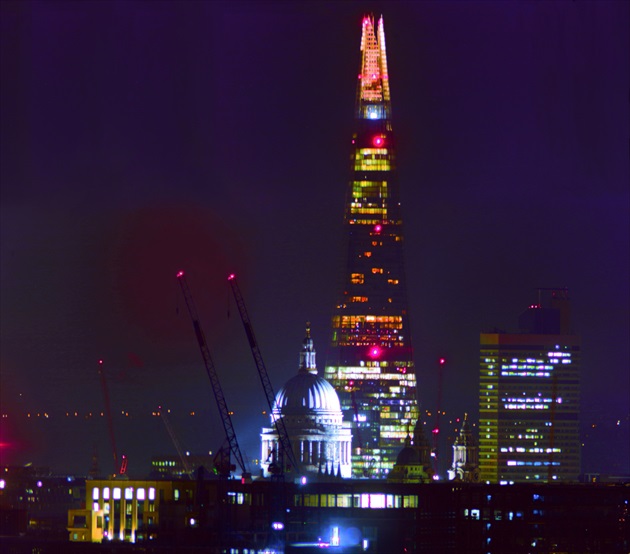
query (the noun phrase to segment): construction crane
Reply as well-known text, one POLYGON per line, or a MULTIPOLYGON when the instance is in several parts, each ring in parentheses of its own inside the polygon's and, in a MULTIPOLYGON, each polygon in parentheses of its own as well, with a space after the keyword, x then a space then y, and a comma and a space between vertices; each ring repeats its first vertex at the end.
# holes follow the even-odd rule
MULTIPOLYGON (((208 376, 210 380, 224 429, 229 450, 236 460, 242 472, 242 479, 250 478, 250 474, 247 470, 237 439, 231 419, 231 413, 228 408, 214 364, 212 360, 190 291, 183 271, 179 271, 176 275, 181 287, 192 322, 195 334, 197 339, 208 376)), ((229 475, 230 466, 228 462, 227 467, 220 468, 224 478, 229 475)))
POLYGON ((431 454, 433 458, 433 463, 434 475, 438 476, 438 470, 439 432, 439 426, 441 411, 443 380, 443 372, 446 362, 445 358, 442 357, 438 359, 438 387, 437 402, 435 424, 434 428, 432 432, 433 438, 433 446, 431 454))
MULTIPOLYGON (((244 300, 239 288, 234 274, 229 274, 228 280, 235 298, 240 315, 250 347, 266 397, 269 408, 269 413, 273 415, 275 396, 270 379, 254 334, 253 328, 246 308, 244 300)), ((276 462, 277 467, 275 477, 282 478, 286 469, 291 468, 294 472, 299 472, 300 466, 293 452, 284 420, 282 417, 275 417, 274 422, 279 441, 279 450, 276 462), (289 464, 285 464, 285 456, 288 463, 289 464)))
POLYGON ((180 444, 169 420, 167 414, 168 410, 163 410, 162 406, 158 406, 158 412, 161 416, 164 423, 167 431, 171 439, 179 457, 186 477, 190 479, 192 476, 193 470, 188 462, 187 456, 185 456, 180 444))
POLYGON ((113 424, 113 420, 111 412, 110 400, 108 388, 103 365, 103 360, 98 360, 98 372, 100 376, 102 389, 104 398, 105 412, 107 420, 109 434, 112 448, 114 467, 114 475, 118 474, 123 475, 126 473, 127 465, 127 459, 125 455, 122 456, 120 467, 119 464, 114 431, 113 424))

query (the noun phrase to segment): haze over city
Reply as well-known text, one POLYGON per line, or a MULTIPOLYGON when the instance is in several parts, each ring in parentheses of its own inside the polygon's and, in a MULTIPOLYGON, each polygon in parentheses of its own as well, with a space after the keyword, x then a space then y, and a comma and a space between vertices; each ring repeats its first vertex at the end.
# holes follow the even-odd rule
POLYGON ((480 331, 516 328, 518 314, 536 299, 536 287, 568 287, 571 296, 573 329, 581 336, 583 472, 629 473, 630 421, 628 159, 628 4, 623 2, 255 2, 159 3, 114 1, 105 3, 9 2, 1 3, 1 343, 0 390, 2 463, 48 465, 57 471, 87 473, 95 448, 102 468, 109 468, 111 456, 96 362, 105 361, 119 449, 128 455, 131 475, 146 474, 150 455, 174 451, 161 419, 152 415, 159 404, 167 407, 182 444, 193 453, 218 449, 223 433, 175 273, 184 268, 231 409, 238 437, 250 460, 260 455, 260 429, 267 424, 266 404, 226 277, 236 272, 275 388, 295 373, 306 320, 310 321, 321 374, 324 366, 343 256, 342 225, 357 77, 361 18, 367 13, 384 14, 403 210, 411 322, 421 413, 436 409, 438 357, 446 357, 442 404, 449 418, 477 417, 480 331))

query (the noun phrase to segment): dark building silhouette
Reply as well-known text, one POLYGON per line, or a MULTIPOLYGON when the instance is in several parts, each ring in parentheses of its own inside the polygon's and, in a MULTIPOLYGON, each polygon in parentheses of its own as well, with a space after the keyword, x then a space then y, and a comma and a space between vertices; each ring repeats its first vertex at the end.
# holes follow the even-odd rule
POLYGON ((401 552, 523 554, 537 552, 555 552, 624 554, 628 552, 630 524, 627 487, 620 485, 572 484, 518 484, 506 486, 449 482, 422 484, 408 484, 369 480, 345 480, 334 483, 283 483, 261 480, 246 483, 236 480, 125 481, 112 479, 87 481, 86 510, 70 510, 68 518, 68 531, 71 541, 63 552, 75 552, 68 547, 103 541, 107 545, 106 552, 178 553, 191 552, 220 553, 283 552, 392 553, 401 552), (286 516, 282 533, 282 548, 270 548, 271 540, 278 538, 270 509, 279 493, 286 501, 286 516), (130 542, 138 543, 135 551, 130 542))
POLYGON ((403 232, 391 115, 391 104, 383 19, 376 25, 373 17, 363 17, 361 42, 362 62, 358 81, 355 128, 351 143, 351 176, 347 190, 344 223, 348 249, 339 298, 332 319, 332 346, 325 370, 325 377, 336 388, 341 400, 345 420, 352 423, 352 464, 354 477, 384 477, 392 468, 409 429, 417 419, 416 379, 413 365, 403 254, 403 232))
POLYGON ((520 333, 482 333, 480 337, 479 442, 479 462, 482 481, 491 483, 577 481, 580 473, 579 411, 580 407, 580 337, 572 333, 570 325, 570 303, 567 289, 540 289, 537 303, 531 305, 519 318, 520 333))

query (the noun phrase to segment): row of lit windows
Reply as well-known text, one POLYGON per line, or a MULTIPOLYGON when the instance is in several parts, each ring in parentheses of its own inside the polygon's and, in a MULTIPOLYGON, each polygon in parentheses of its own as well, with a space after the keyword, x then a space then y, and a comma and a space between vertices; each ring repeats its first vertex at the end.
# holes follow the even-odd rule
POLYGON ((398 495, 377 493, 365 494, 313 494, 295 495, 294 500, 295 506, 318 507, 355 508, 376 509, 399 508, 418 508, 418 495, 398 495))
MULTIPOLYGON (((136 500, 143 501, 146 499, 146 492, 145 488, 137 488, 135 491, 135 496, 136 500)), ((114 487, 111 491, 111 496, 113 500, 121 500, 122 490, 120 487, 114 487)), ((124 496, 126 500, 133 500, 134 496, 134 487, 126 487, 125 490, 124 496)), ((110 500, 110 487, 104 487, 103 489, 102 496, 103 500, 110 500)), ((99 500, 100 490, 98 487, 92 488, 92 499, 95 501, 99 500)), ((155 488, 151 486, 148 490, 148 500, 152 501, 155 500, 155 488)))
POLYGON ((387 149, 382 149, 364 148, 357 151, 355 158, 354 171, 391 171, 391 160, 387 153, 387 149))
POLYGON ((374 215, 379 214, 383 219, 387 217, 387 208, 369 207, 362 207, 361 204, 353 203, 350 210, 351 214, 356 215, 374 215))
POLYGON ((388 198, 388 190, 387 181, 368 181, 362 180, 360 181, 354 181, 352 187, 353 190, 352 195, 354 199, 365 198, 388 198))
MULTIPOLYGON (((513 398, 503 398, 500 400, 512 403, 550 403, 554 400, 551 398, 531 398, 527 397, 519 398, 513 398)), ((558 403, 561 403, 561 398, 557 398, 558 403)))
MULTIPOLYGON (((364 284, 365 280, 365 275, 362 273, 351 273, 350 280, 352 284, 364 284)), ((381 268, 372 268, 372 274, 383 274, 383 269, 381 268)), ((400 284, 398 279, 387 279, 388 284, 396 285, 400 284)))
POLYGON ((509 466, 550 466, 548 465, 555 466, 561 466, 560 462, 538 461, 532 461, 512 460, 508 460, 506 465, 509 466))
POLYGON ((506 410, 549 410, 549 405, 537 404, 530 405, 526 404, 521 404, 507 403, 503 405, 506 410))
POLYGON ((510 370, 506 371, 501 371, 501 376, 514 377, 542 377, 546 378, 550 377, 550 373, 543 371, 517 371, 510 370))
MULTIPOLYGON (((380 373, 380 370, 361 371, 359 368, 339 368, 336 378, 338 379, 353 380, 375 380, 375 375, 377 380, 383 380, 398 381, 401 386, 406 386, 405 383, 412 383, 411 374, 390 373, 380 373)), ((331 377, 328 378, 335 378, 335 376, 331 377)))
POLYGON ((522 453, 560 453, 563 451, 559 448, 545 448, 535 447, 531 448, 517 447, 503 447, 499 450, 503 453, 513 452, 522 453))
POLYGON ((402 316, 386 316, 364 315, 345 315, 343 316, 337 316, 333 317, 333 326, 339 327, 339 320, 341 317, 341 323, 345 328, 359 326, 357 325, 372 324, 395 323, 400 324, 400 329, 402 326, 402 316))

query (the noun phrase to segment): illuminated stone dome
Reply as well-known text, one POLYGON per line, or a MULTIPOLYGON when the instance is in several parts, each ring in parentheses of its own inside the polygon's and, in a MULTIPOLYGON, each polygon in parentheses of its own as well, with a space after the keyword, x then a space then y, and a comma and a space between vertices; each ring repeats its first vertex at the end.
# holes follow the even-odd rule
POLYGON ((306 336, 303 341, 303 345, 300 355, 298 373, 287 382, 276 394, 273 411, 274 417, 283 416, 322 416, 328 419, 337 419, 340 424, 342 415, 340 402, 337 393, 331 384, 322 377, 318 376, 315 359, 315 352, 310 334, 310 328, 307 328, 306 336))
POLYGON ((341 408, 338 396, 331 384, 320 376, 301 370, 297 375, 290 379, 277 393, 274 404, 274 415, 334 415, 341 414, 341 408))
POLYGON ((333 386, 324 378, 319 376, 317 371, 315 353, 308 325, 300 354, 298 371, 276 394, 271 415, 271 427, 262 429, 262 461, 263 476, 267 476, 272 461, 278 458, 278 433, 275 427, 278 420, 282 420, 287 431, 295 458, 301 467, 301 471, 307 474, 323 474, 347 478, 351 476, 351 432, 349 426, 345 425, 339 397, 333 386))

